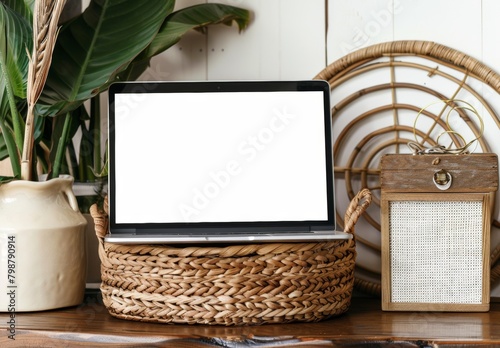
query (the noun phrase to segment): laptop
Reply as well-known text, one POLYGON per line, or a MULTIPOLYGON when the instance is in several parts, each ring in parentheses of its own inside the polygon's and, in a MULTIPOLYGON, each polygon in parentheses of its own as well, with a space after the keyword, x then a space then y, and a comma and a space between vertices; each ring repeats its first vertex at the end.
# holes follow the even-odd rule
POLYGON ((319 241, 353 238, 350 234, 335 230, 335 217, 330 102, 330 88, 327 82, 316 80, 300 81, 222 81, 184 82, 125 82, 112 84, 109 89, 109 233, 104 240, 114 243, 159 243, 164 244, 290 242, 319 241))

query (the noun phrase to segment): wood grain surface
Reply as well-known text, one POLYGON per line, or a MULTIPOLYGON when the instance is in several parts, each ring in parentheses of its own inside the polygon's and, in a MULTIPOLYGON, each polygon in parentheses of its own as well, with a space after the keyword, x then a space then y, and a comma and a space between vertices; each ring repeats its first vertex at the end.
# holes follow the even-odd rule
POLYGON ((453 182, 450 188, 446 192, 458 192, 462 193, 471 192, 496 192, 498 188, 498 159, 496 154, 491 154, 477 153, 479 154, 461 155, 444 154, 430 155, 390 155, 384 156, 381 160, 382 169, 380 178, 382 189, 386 192, 427 192, 442 193, 433 182, 433 176, 435 172, 443 169, 450 173, 453 178, 453 182))
POLYGON ((407 347, 500 346, 500 303, 492 303, 490 311, 485 313, 402 312, 382 312, 379 298, 354 297, 351 308, 346 314, 318 323, 301 323, 234 327, 195 325, 152 324, 117 319, 109 315, 102 303, 99 294, 91 293, 86 296, 85 303, 77 307, 34 313, 15 313, 15 340, 9 338, 9 313, 0 313, 0 347, 152 347, 334 347, 384 346, 395 347, 407 347))

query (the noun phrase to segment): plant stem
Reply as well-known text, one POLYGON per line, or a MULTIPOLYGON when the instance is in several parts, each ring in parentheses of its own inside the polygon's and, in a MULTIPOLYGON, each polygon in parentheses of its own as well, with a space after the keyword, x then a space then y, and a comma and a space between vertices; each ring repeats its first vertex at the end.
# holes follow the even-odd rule
POLYGON ((60 175, 61 165, 62 167, 62 162, 69 138, 70 131, 72 119, 71 115, 68 111, 65 116, 64 124, 62 133, 57 144, 57 150, 55 159, 52 171, 52 177, 56 178, 60 175))
POLYGON ((93 132, 92 136, 93 138, 93 173, 100 173, 102 170, 101 147, 101 114, 100 105, 101 107, 100 98, 99 94, 92 99, 91 122, 94 123, 92 128, 93 132))
POLYGON ((31 180, 32 174, 32 167, 31 169, 34 138, 34 103, 28 105, 28 110, 26 122, 25 127, 25 135, 22 155, 21 160, 21 180, 31 180))

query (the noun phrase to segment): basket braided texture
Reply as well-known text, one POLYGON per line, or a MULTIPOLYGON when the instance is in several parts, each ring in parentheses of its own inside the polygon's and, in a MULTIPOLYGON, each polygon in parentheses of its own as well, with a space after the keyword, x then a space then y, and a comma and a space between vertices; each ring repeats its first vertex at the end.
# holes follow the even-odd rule
MULTIPOLYGON (((104 303, 110 314, 121 319, 165 323, 237 325, 291 322, 296 321, 318 321, 346 312, 349 308, 354 280, 355 252, 355 238, 338 241, 306 243, 276 243, 190 247, 175 247, 167 245, 124 245, 107 243, 103 240, 108 228, 106 204, 103 211, 94 205, 91 209, 99 242, 99 254, 101 261, 101 290, 104 303)), ((359 192, 350 203, 345 215, 345 231, 354 234, 355 223, 371 202, 371 192, 365 189, 359 192)))

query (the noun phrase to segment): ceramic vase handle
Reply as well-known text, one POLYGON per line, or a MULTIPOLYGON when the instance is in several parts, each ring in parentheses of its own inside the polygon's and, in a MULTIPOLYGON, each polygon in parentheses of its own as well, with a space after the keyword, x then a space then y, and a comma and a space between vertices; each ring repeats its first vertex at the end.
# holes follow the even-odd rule
POLYGON ((64 192, 71 207, 75 212, 79 212, 79 208, 77 200, 72 189, 71 185, 69 185, 65 187, 63 192, 64 192))

